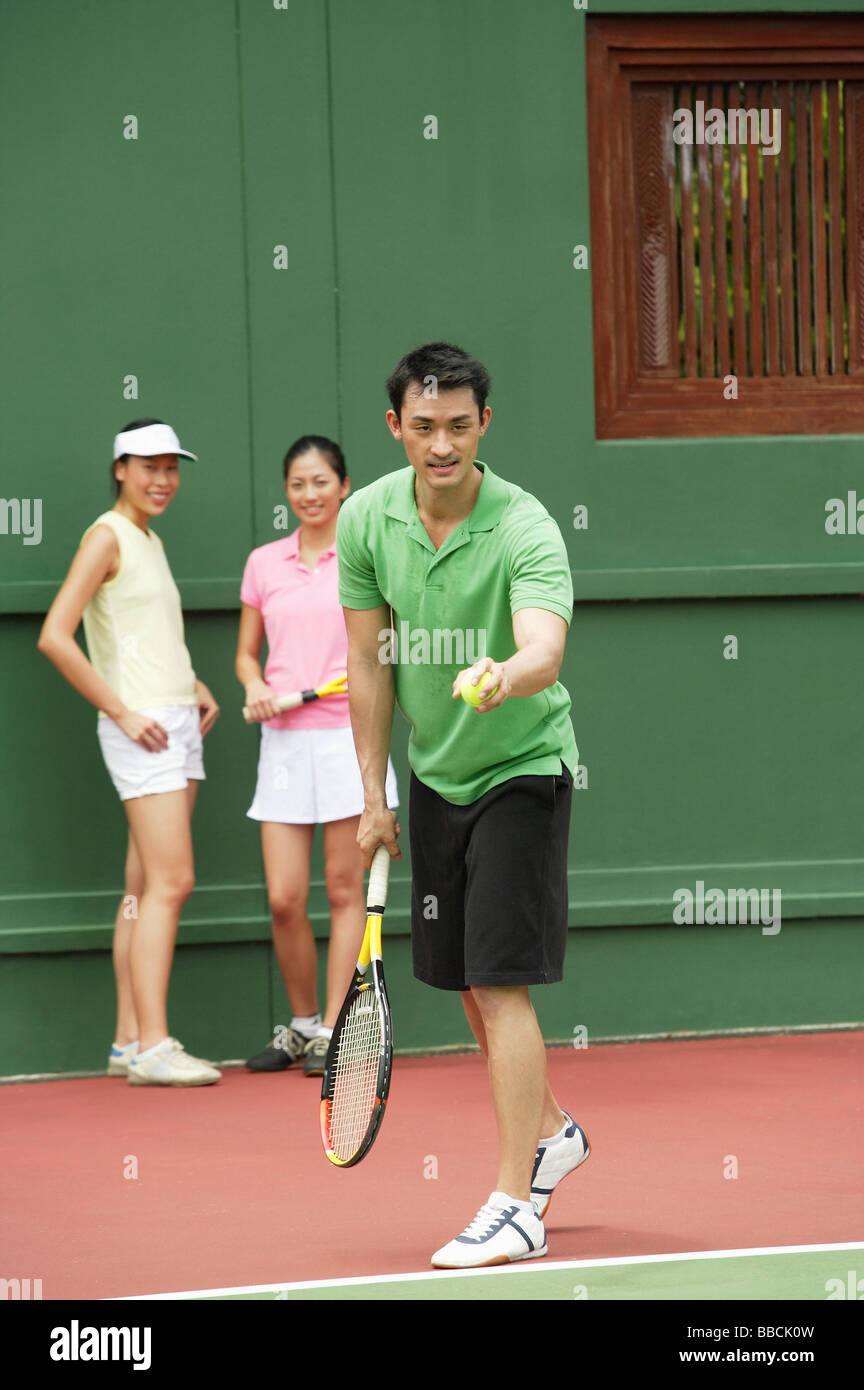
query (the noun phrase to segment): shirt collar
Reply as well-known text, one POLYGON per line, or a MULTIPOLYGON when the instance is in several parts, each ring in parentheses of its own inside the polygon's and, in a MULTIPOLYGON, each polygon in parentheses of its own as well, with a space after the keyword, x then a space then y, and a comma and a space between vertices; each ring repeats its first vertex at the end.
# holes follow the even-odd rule
MULTIPOLYGON (((484 475, 473 508, 466 520, 469 531, 487 531, 495 528, 503 515, 508 502, 507 489, 502 480, 496 477, 490 468, 479 460, 475 463, 484 475)), ((415 520, 419 520, 414 494, 415 471, 410 465, 393 475, 393 482, 384 509, 386 514, 409 524, 415 520)))
MULTIPOLYGON (((303 528, 299 527, 286 538, 284 543, 285 547, 283 559, 288 560, 299 560, 299 546, 301 530, 303 528)), ((319 561, 324 558, 336 554, 336 540, 330 546, 320 554, 319 561)))

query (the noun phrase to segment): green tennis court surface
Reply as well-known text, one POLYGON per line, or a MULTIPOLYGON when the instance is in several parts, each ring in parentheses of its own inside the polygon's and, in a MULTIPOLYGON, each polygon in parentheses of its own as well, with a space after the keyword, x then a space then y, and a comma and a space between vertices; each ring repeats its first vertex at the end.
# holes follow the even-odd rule
POLYGON ((825 1301, 830 1297, 857 1297, 859 1276, 864 1290, 864 1242, 814 1247, 780 1247, 769 1250, 705 1252, 631 1257, 627 1259, 536 1264, 453 1273, 409 1274, 179 1293, 157 1296, 166 1299, 227 1300, 526 1300, 561 1301, 588 1300, 802 1300, 825 1301))

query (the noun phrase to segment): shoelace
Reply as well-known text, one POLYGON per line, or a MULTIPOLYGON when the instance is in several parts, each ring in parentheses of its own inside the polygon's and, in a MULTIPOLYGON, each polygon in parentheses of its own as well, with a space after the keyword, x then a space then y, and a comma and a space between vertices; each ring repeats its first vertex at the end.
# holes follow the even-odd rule
POLYGON ((165 1053, 171 1055, 175 1065, 179 1065, 187 1069, 195 1069, 199 1064, 198 1059, 194 1059, 190 1055, 186 1053, 181 1043, 177 1039, 169 1038, 169 1047, 165 1049, 165 1053))
POLYGON ((491 1235, 496 1224, 503 1224, 504 1212, 485 1204, 462 1234, 471 1238, 478 1238, 484 1235, 491 1235))
MULTIPOLYGON (((166 1057, 171 1056, 175 1062, 183 1063, 193 1061, 186 1053, 181 1043, 173 1037, 169 1037, 164 1041, 168 1044, 162 1048, 161 1056, 166 1057), (183 1056, 177 1056, 178 1053, 183 1056)), ((137 1057, 132 1059, 137 1064, 141 1059, 137 1057)))
POLYGON ((308 1041, 291 1029, 283 1041, 277 1038, 267 1045, 273 1051, 284 1051, 291 1061, 295 1061, 304 1055, 308 1041))

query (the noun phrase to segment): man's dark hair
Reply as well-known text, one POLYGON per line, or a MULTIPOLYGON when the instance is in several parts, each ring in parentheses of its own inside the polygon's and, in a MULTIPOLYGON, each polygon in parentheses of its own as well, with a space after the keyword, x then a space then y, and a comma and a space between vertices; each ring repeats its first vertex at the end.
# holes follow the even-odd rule
POLYGON ((470 387, 478 407, 478 413, 482 415, 491 385, 489 375, 481 363, 458 347, 442 342, 432 342, 419 347, 402 358, 388 379, 387 390, 393 410, 400 419, 406 391, 410 385, 415 384, 422 389, 431 385, 429 378, 434 379, 436 392, 470 387))
MULTIPOLYGON (((156 424, 164 424, 165 422, 161 420, 152 418, 148 418, 133 421, 123 427, 122 433, 156 424)), ((117 479, 114 473, 114 461, 112 461, 111 468, 111 478, 115 488, 115 493, 119 497, 122 486, 121 480, 117 479)), ((127 452, 120 456, 120 461, 124 463, 128 462, 130 456, 127 452)))

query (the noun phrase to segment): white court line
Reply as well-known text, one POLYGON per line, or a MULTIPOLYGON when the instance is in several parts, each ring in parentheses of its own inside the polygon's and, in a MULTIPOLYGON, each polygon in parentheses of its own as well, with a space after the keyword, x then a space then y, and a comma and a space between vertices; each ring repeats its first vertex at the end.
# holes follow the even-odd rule
POLYGON ((573 1270, 658 1263, 724 1259, 770 1255, 829 1252, 864 1249, 864 1241, 821 1244, 780 1246, 656 1254, 592 1259, 581 1261, 514 1263, 506 1267, 496 1266, 464 1270, 447 1270, 349 1277, 332 1279, 222 1288, 113 1298, 105 1301, 160 1301, 226 1297, 257 1293, 270 1293, 446 1279, 543 1272, 553 1270, 573 1270))

